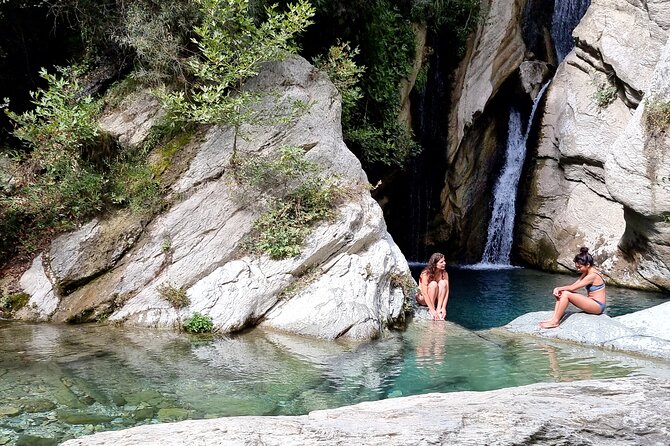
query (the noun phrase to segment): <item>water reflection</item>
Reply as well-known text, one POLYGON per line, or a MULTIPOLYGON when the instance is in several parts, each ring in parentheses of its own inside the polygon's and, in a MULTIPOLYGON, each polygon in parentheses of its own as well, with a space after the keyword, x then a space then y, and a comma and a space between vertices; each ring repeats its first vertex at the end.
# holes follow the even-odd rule
POLYGON ((625 376, 631 372, 670 376, 670 364, 597 349, 511 335, 499 329, 472 332, 453 320, 485 321, 489 326, 502 325, 501 320, 528 306, 537 305, 537 293, 551 285, 552 276, 514 270, 496 274, 464 272, 452 276, 453 295, 449 304, 449 321, 415 320, 404 333, 395 332, 367 345, 309 339, 278 332, 257 330, 240 335, 203 338, 165 331, 133 329, 94 325, 68 326, 0 322, 0 414, 0 444, 36 444, 35 438, 49 439, 46 444, 100 430, 118 429, 140 424, 177 420, 238 415, 293 415, 360 402, 413 394, 467 390, 488 390, 537 382, 625 376))
POLYGON ((259 330, 240 336, 193 338, 177 333, 98 326, 55 326, 8 323, 0 324, 0 409, 10 415, 0 419, 0 436, 16 441, 26 435, 59 440, 92 432, 161 421, 239 415, 290 415, 377 399, 437 391, 486 390, 535 382, 582 378, 585 372, 594 377, 623 376, 641 368, 640 364, 627 365, 618 360, 595 357, 592 351, 566 352, 559 347, 548 347, 533 340, 513 338, 493 332, 472 332, 450 322, 434 321, 416 321, 403 333, 394 333, 375 342, 361 345, 307 339, 283 333, 259 330))
POLYGON ((426 321, 428 326, 423 329, 416 343, 416 364, 417 368, 430 368, 441 364, 445 359, 445 354, 447 327, 448 324, 443 321, 435 321, 426 321))

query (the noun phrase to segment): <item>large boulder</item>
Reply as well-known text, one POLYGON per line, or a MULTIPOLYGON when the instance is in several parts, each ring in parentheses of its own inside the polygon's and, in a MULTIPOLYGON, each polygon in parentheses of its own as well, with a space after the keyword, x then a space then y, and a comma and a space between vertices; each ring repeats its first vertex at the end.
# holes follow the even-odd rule
MULTIPOLYGON (((109 319, 117 323, 178 328, 194 311, 212 317, 216 330, 227 333, 260 323, 289 331, 332 339, 340 337, 371 339, 387 326, 403 322, 405 297, 402 286, 410 276, 407 262, 387 232, 381 209, 369 194, 365 172, 341 139, 340 96, 328 78, 300 57, 269 64, 246 87, 270 93, 259 106, 265 116, 286 114, 297 100, 309 107, 294 120, 269 119, 267 124, 243 125, 237 138, 231 127, 214 127, 196 134, 180 153, 168 176, 173 176, 166 210, 148 223, 120 214, 104 221, 94 221, 75 232, 60 237, 51 245, 44 275, 50 278, 60 303, 50 319, 57 322, 109 319), (262 156, 289 145, 303 148, 306 158, 320 166, 322 176, 334 176, 351 190, 346 201, 337 211, 333 219, 316 226, 299 255, 282 261, 244 253, 243 243, 263 209, 262 202, 237 185, 229 166, 234 149, 244 156, 262 156), (165 289, 177 289, 185 292, 191 304, 177 309, 162 296, 165 289)), ((133 144, 138 134, 146 134, 145 123, 157 115, 140 106, 127 105, 118 112, 124 116, 106 115, 106 122, 115 123, 113 133, 133 144), (141 110, 129 118, 128 110, 141 110)))
POLYGON ((514 333, 523 333, 548 338, 574 342, 627 352, 631 352, 670 360, 670 301, 657 306, 626 315, 611 318, 606 315, 592 315, 580 312, 567 312, 558 328, 545 329, 539 328, 539 322, 550 318, 552 313, 547 311, 529 313, 517 318, 498 330, 514 333))
POLYGON ((387 446, 441 444, 468 445, 517 445, 524 444, 561 445, 661 445, 670 443, 670 432, 666 415, 670 409, 670 383, 664 380, 638 376, 611 380, 536 384, 508 389, 480 392, 437 393, 363 403, 352 406, 313 412, 303 416, 289 417, 235 417, 141 426, 126 430, 100 433, 67 441, 62 446, 92 446, 113 444, 117 446, 206 444, 211 445, 263 444, 268 445, 326 445, 359 444, 387 446))
POLYGON ((525 207, 520 215, 518 233, 521 258, 529 264, 551 270, 564 271, 572 268, 572 258, 581 246, 587 246, 611 282, 627 286, 652 289, 670 289, 670 252, 667 241, 670 228, 664 216, 670 209, 668 186, 663 179, 670 174, 668 139, 654 137, 642 127, 644 112, 648 100, 670 101, 670 50, 667 2, 655 2, 649 5, 621 0, 594 0, 574 33, 576 46, 559 67, 548 91, 538 146, 534 155, 525 207))

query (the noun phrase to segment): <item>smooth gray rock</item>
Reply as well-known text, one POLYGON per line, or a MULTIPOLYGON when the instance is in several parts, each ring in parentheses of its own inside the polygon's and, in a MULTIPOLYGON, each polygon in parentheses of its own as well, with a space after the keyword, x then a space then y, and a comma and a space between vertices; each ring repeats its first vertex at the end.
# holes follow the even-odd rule
POLYGON ((667 317, 670 310, 670 302, 640 312, 611 319, 608 315, 592 315, 580 312, 567 312, 558 328, 544 329, 539 327, 539 322, 551 318, 552 311, 532 312, 519 317, 501 328, 513 333, 521 333, 573 342, 668 359, 670 359, 670 324, 667 317), (641 323, 647 323, 651 327, 648 331, 640 328, 641 323))
POLYGON ((540 384, 483 392, 462 392, 394 398, 335 409, 312 412, 306 416, 288 417, 236 417, 143 426, 122 431, 106 432, 67 441, 62 446, 93 446, 113 444, 117 446, 148 445, 248 445, 252 444, 275 445, 337 445, 350 444, 392 446, 441 444, 446 445, 488 445, 495 446, 528 444, 555 445, 665 445, 670 443, 670 426, 667 422, 667 414, 670 409, 670 382, 646 377, 553 384, 540 384))
POLYGON ((15 316, 20 319, 41 320, 48 320, 56 309, 59 303, 59 299, 54 292, 52 285, 44 269, 43 262, 43 255, 38 255, 34 260, 30 268, 23 275, 20 280, 21 288, 27 293, 31 295, 27 305, 18 311, 15 316))
POLYGON ((153 125, 164 115, 164 111, 160 108, 158 99, 148 91, 140 91, 130 95, 123 100, 119 108, 107 114, 100 120, 100 124, 103 129, 118 139, 119 143, 123 146, 134 146, 139 144, 144 141, 153 125))

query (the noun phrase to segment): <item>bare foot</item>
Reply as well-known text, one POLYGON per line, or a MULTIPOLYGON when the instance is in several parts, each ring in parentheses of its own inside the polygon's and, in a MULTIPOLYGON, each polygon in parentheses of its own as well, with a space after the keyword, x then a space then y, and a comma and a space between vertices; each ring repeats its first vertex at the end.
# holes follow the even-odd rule
POLYGON ((433 310, 431 312, 430 310, 431 317, 432 315, 432 320, 438 320, 438 313, 433 310))
POLYGON ((446 311, 442 310, 440 310, 438 314, 439 316, 439 320, 440 320, 444 321, 446 318, 446 311))
POLYGON ((548 329, 555 328, 559 326, 559 324, 560 323, 549 320, 547 321, 543 321, 539 323, 540 328, 548 329))

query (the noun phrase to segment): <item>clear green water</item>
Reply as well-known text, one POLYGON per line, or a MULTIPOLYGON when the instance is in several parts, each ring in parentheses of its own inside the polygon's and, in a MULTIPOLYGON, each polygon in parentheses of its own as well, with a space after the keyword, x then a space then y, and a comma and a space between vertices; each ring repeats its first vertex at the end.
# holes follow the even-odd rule
MULTIPOLYGON (((555 300, 551 293, 554 287, 573 283, 579 276, 552 274, 520 268, 496 270, 459 269, 449 269, 451 290, 448 306, 448 319, 472 330, 479 330, 503 325, 528 312, 553 310, 555 300)), ((607 286, 607 305, 606 314, 613 317, 651 307, 667 301, 670 297, 666 294, 639 291, 607 286)), ((422 267, 417 267, 412 270, 418 274, 422 267)))
MULTIPOLYGON (((501 275, 459 270, 451 272, 453 290, 448 315, 454 322, 413 321, 405 332, 390 334, 383 339, 363 345, 307 339, 275 332, 256 330, 243 335, 200 338, 170 332, 89 325, 61 326, 0 321, 0 444, 47 445, 92 432, 171 420, 243 415, 287 415, 404 395, 465 390, 487 390, 539 382, 627 376, 632 373, 670 374, 670 364, 593 349, 526 338, 514 338, 495 330, 469 331, 460 325, 497 326, 524 312, 547 307, 550 301, 535 294, 565 277, 512 269, 501 275), (503 285, 508 281, 514 285, 514 295, 503 285)), ((660 303, 660 296, 626 291, 621 299, 632 308, 660 303)))

